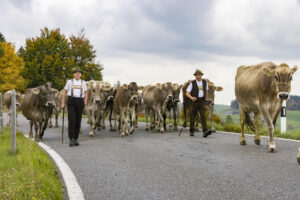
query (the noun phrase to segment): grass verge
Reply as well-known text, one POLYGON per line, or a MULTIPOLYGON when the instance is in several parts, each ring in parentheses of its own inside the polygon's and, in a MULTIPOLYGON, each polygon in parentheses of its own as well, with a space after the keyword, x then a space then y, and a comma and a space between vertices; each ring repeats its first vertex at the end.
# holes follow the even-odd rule
POLYGON ((8 128, 5 128, 4 134, 0 134, 0 199, 53 199, 58 200, 64 198, 63 193, 63 187, 53 162, 51 161, 49 157, 38 145, 38 144, 24 137, 22 133, 17 132, 17 147, 15 155, 10 155, 10 132, 8 128))

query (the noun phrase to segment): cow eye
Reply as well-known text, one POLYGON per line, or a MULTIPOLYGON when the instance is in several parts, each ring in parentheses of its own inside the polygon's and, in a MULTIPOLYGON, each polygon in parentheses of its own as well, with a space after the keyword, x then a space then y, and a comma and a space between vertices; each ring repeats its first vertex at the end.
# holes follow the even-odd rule
POLYGON ((289 78, 290 82, 291 81, 293 80, 291 75, 289 78))

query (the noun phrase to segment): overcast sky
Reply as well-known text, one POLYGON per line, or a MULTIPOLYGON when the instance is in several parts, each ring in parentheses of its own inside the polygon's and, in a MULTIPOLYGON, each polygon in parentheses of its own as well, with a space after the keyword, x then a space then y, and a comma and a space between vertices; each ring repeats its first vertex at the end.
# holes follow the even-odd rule
MULTIPOLYGON (((94 46, 97 52, 97 60, 104 65, 103 76, 104 80, 113 83, 119 80, 123 83, 134 81, 141 85, 160 83, 169 81, 182 84, 186 81, 194 78, 193 74, 196 69, 200 69, 205 73, 204 77, 208 78, 218 86, 222 86, 225 90, 216 94, 216 104, 229 104, 234 98, 234 79, 237 67, 241 65, 250 65, 259 63, 263 61, 271 61, 277 64, 285 62, 291 67, 300 64, 300 0, 245 0, 241 1, 231 0, 117 0, 86 0, 82 1, 70 0, 0 0, 1 9, 0 16, 0 31, 9 42, 13 42, 17 48, 24 45, 26 38, 39 36, 42 28, 60 28, 61 32, 67 36, 79 33, 81 29, 85 28, 86 36, 94 46)), ((292 94, 300 96, 300 72, 296 71, 292 85, 292 94)))

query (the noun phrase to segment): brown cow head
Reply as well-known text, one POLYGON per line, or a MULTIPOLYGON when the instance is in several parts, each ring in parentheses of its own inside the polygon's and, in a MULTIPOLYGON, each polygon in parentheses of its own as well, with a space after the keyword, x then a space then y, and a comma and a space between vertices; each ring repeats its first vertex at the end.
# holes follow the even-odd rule
POLYGON ((98 104, 102 103, 103 101, 103 95, 101 89, 102 89, 102 85, 100 81, 94 81, 89 84, 93 84, 89 86, 91 91, 91 99, 93 103, 98 104))
POLYGON ((160 87, 163 91, 165 95, 166 99, 166 100, 171 101, 173 101, 174 98, 173 93, 174 90, 173 85, 171 82, 166 82, 168 83, 160 84, 160 87))
POLYGON ((174 104, 176 104, 180 102, 179 95, 180 95, 180 91, 182 87, 182 85, 174 84, 173 85, 173 100, 174 104))
POLYGON ((208 79, 207 81, 208 85, 208 93, 207 100, 208 104, 214 104, 215 95, 215 91, 221 91, 224 89, 221 87, 216 87, 212 81, 211 83, 208 79))
POLYGON ((43 105, 47 107, 51 107, 53 106, 55 107, 56 105, 54 100, 54 96, 53 92, 51 88, 51 84, 49 83, 45 83, 45 84, 36 88, 33 88, 32 91, 34 94, 39 96, 40 101, 41 105, 43 105))
POLYGON ((139 88, 136 82, 131 82, 127 87, 129 94, 130 98, 130 102, 133 104, 138 104, 138 92, 139 88))
POLYGON ((295 73, 299 67, 295 66, 292 68, 290 68, 287 64, 283 63, 278 66, 274 67, 264 67, 263 70, 264 73, 269 76, 274 77, 274 79, 276 83, 277 98, 284 100, 288 99, 290 96, 289 92, 290 93, 292 77, 293 73, 295 73))

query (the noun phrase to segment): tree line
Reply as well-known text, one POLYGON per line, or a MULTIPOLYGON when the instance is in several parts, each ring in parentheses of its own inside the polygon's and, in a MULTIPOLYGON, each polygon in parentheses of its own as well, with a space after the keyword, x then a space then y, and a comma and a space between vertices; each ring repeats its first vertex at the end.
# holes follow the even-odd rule
POLYGON ((64 87, 66 80, 72 78, 72 67, 78 67, 83 71, 82 78, 85 80, 102 80, 102 73, 103 67, 100 63, 96 61, 96 52, 93 46, 86 37, 82 29, 78 35, 72 35, 68 38, 63 34, 61 33, 59 28, 50 30, 46 26, 43 30, 42 28, 39 36, 26 39, 25 45, 20 47, 18 51, 15 50, 15 46, 11 43, 6 41, 5 37, 0 32, 0 93, 14 88, 19 91, 24 92, 28 88, 36 87, 46 82, 50 82, 54 88, 61 90, 64 87))

